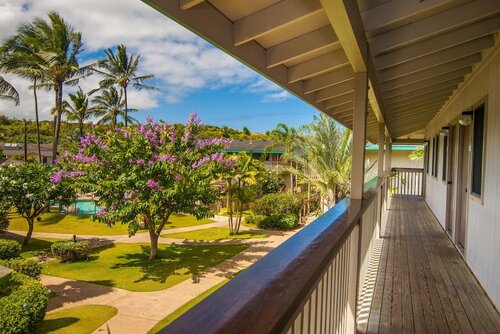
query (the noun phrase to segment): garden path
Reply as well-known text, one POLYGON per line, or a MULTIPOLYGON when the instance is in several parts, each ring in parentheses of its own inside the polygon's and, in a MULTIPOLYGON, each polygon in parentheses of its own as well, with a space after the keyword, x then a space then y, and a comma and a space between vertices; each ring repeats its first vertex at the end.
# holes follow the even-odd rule
MULTIPOLYGON (((51 312, 80 305, 107 305, 115 307, 118 311, 117 315, 110 319, 107 323, 112 333, 145 333, 159 321, 193 298, 249 266, 293 235, 296 231, 273 234, 265 239, 249 239, 252 245, 244 251, 205 272, 197 279, 186 280, 168 289, 154 292, 131 292, 126 290, 50 276, 42 275, 42 282, 58 295, 49 301, 49 311, 51 312)), ((107 333, 106 324, 97 329, 94 333, 107 333)), ((226 243, 229 241, 215 242, 210 243, 226 243)), ((230 240, 240 242, 243 240, 230 240)))

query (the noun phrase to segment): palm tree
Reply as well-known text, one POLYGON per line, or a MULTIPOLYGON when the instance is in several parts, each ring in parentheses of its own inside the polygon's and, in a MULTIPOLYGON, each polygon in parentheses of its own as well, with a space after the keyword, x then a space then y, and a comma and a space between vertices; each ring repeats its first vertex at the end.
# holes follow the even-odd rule
POLYGON ((23 29, 27 35, 36 37, 40 48, 36 53, 38 63, 34 73, 41 73, 39 87, 50 91, 51 90, 55 92, 55 107, 56 113, 54 119, 53 158, 54 161, 57 156, 63 107, 63 89, 65 85, 76 85, 81 77, 85 68, 80 68, 78 58, 79 54, 83 51, 83 45, 80 32, 78 32, 69 24, 56 12, 49 12, 47 21, 41 18, 36 18, 32 23, 24 25, 23 29))
POLYGON ((16 106, 19 105, 20 99, 19 100, 19 95, 15 88, 1 76, 0 77, 0 99, 5 99, 10 100, 14 102, 16 106))
POLYGON ((107 88, 116 85, 120 87, 124 98, 125 114, 124 118, 126 127, 128 124, 128 111, 129 113, 127 90, 130 85, 138 90, 146 89, 151 90, 157 89, 155 86, 148 85, 144 82, 155 77, 151 74, 143 75, 137 75, 140 57, 140 55, 135 56, 134 54, 129 55, 125 46, 123 45, 117 45, 116 55, 112 49, 105 50, 106 58, 98 62, 94 69, 94 71, 103 76, 103 80, 99 83, 101 88, 107 88))
POLYGON ((38 37, 36 33, 29 24, 23 24, 17 29, 17 34, 7 39, 0 48, 0 53, 2 57, 0 64, 0 69, 8 73, 12 73, 33 83, 31 87, 33 89, 37 142, 39 162, 42 162, 40 132, 40 127, 38 107, 37 87, 37 83, 41 81, 43 77, 43 71, 38 65, 43 61, 39 56, 40 47, 38 37))
POLYGON ((322 199, 324 209, 328 209, 349 193, 350 184, 351 162, 351 131, 347 129, 341 129, 335 121, 329 117, 322 114, 319 118, 315 118, 312 124, 303 127, 301 135, 294 142, 296 149, 285 154, 285 159, 294 163, 294 167, 285 167, 284 170, 290 172, 311 185, 318 190, 322 199))
MULTIPOLYGON (((96 108, 99 115, 103 115, 97 124, 111 124, 113 128, 115 128, 119 117, 125 119, 127 124, 136 121, 129 114, 125 112, 125 104, 122 95, 122 93, 117 91, 113 86, 109 88, 102 91, 100 95, 95 97, 92 102, 96 104, 96 108)), ((137 109, 129 109, 129 111, 137 111, 137 109)))
POLYGON ((87 94, 84 93, 80 87, 79 87, 76 94, 69 94, 69 101, 64 101, 63 105, 64 111, 66 115, 68 121, 74 121, 78 122, 80 138, 84 136, 84 125, 87 120, 93 117, 101 114, 99 108, 90 105, 89 100, 87 94))

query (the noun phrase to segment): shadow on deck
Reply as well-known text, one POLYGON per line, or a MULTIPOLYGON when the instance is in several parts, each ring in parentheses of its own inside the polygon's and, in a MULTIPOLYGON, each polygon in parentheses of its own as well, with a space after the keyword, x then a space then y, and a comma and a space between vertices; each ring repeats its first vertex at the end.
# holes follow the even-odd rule
POLYGON ((365 299, 360 305, 361 312, 358 321, 360 331, 370 333, 395 333, 402 332, 425 333, 500 333, 500 316, 495 308, 446 234, 421 197, 397 195, 392 197, 385 234, 381 247, 380 258, 373 261, 371 270, 378 271, 378 275, 367 275, 362 295, 365 299), (366 298, 371 302, 371 311, 366 315, 366 298))

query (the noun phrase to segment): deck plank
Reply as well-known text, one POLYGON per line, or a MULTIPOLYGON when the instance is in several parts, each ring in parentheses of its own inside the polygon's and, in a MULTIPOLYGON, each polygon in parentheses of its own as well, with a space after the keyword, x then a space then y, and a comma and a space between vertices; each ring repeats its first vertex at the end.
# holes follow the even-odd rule
POLYGON ((383 242, 377 280, 375 284, 370 314, 366 333, 500 333, 500 316, 461 256, 423 200, 416 196, 397 195, 392 197, 392 202, 388 212, 385 237, 383 242))

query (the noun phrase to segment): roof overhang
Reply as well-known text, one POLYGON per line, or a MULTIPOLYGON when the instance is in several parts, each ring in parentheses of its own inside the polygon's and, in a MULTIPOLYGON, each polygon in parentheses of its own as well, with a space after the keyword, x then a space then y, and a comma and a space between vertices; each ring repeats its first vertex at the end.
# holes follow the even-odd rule
POLYGON ((387 132, 393 139, 421 131, 439 111, 464 79, 482 59, 485 52, 495 44, 494 34, 500 29, 500 1, 496 0, 357 0, 257 0, 253 1, 239 0, 143 0, 148 4, 210 42, 317 109, 329 115, 346 127, 352 128, 355 72, 368 72, 369 79, 367 139, 374 143, 378 142, 379 130, 378 123, 385 123, 387 132))

